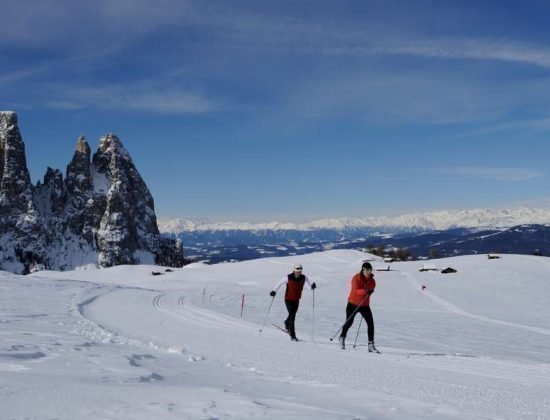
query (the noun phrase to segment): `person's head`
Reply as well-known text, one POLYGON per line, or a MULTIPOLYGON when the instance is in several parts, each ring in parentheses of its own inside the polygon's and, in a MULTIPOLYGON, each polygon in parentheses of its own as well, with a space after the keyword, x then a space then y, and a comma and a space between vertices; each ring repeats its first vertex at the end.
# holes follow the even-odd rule
POLYGON ((361 272, 364 276, 368 276, 372 274, 372 265, 368 262, 364 262, 362 265, 361 270, 361 272))
POLYGON ((296 263, 293 268, 294 274, 299 275, 302 273, 303 268, 301 264, 300 263, 296 263))

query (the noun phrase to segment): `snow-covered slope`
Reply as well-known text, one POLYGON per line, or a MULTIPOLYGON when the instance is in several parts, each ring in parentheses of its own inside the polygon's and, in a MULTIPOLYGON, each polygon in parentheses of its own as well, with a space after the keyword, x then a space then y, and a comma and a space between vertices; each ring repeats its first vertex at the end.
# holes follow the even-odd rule
POLYGON ((408 230, 445 230, 455 228, 489 228, 508 227, 523 224, 550 224, 550 209, 545 209, 521 207, 512 209, 487 209, 453 210, 422 213, 414 213, 391 217, 341 218, 328 218, 305 223, 281 223, 275 222, 254 224, 250 223, 220 222, 215 223, 180 219, 165 219, 159 220, 159 230, 163 233, 177 234, 183 232, 205 231, 264 230, 308 230, 317 229, 340 230, 366 228, 374 228, 408 230))
POLYGON ((512 255, 489 261, 486 256, 468 256, 437 260, 438 269, 450 264, 459 273, 419 272, 422 262, 393 263, 389 272, 376 272, 377 288, 372 298, 379 355, 367 353, 365 325, 361 326, 357 348, 352 346, 359 323, 357 319, 348 336, 348 349, 344 351, 328 340, 342 324, 350 279, 367 255, 356 251, 339 250, 294 257, 264 259, 232 264, 205 265, 196 263, 170 272, 155 266, 120 266, 107 269, 64 272, 43 272, 23 277, 0 272, 0 404, 4 418, 128 419, 234 418, 403 419, 548 418, 550 403, 550 310, 548 304, 550 258, 512 255), (317 283, 314 308, 312 291, 305 290, 297 317, 297 333, 304 341, 296 343, 270 324, 281 324, 286 312, 280 292, 276 298, 263 333, 259 332, 270 302, 269 291, 297 260, 303 263, 307 274, 317 283), (245 311, 240 319, 243 294, 245 311), (152 277, 151 271, 165 274, 152 277))

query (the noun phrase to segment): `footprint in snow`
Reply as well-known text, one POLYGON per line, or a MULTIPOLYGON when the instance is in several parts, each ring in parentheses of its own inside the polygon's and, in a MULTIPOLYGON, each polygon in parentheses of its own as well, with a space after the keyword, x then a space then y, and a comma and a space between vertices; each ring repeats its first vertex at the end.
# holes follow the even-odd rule
POLYGON ((40 351, 35 351, 37 352, 29 353, 0 353, 0 357, 22 360, 33 360, 42 358, 46 357, 46 354, 40 351))
POLYGON ((132 356, 126 357, 129 362, 130 365, 135 367, 139 367, 141 366, 138 362, 142 360, 149 359, 156 359, 155 357, 149 354, 133 354, 132 356))
MULTIPOLYGON (((73 350, 76 351, 78 351, 87 350, 96 345, 95 343, 91 342, 86 342, 82 344, 78 344, 74 346, 73 345, 73 350)), ((55 343, 55 345, 58 345, 60 343, 55 343)))
POLYGON ((156 381, 162 381, 163 379, 163 377, 162 376, 154 372, 147 376, 142 376, 139 378, 139 382, 142 383, 144 383, 156 381))

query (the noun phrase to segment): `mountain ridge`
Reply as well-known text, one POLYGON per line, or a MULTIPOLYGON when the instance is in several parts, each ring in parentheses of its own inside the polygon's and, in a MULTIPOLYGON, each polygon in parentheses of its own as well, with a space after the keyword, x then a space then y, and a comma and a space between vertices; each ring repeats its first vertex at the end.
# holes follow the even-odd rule
POLYGON ((538 208, 519 207, 517 208, 454 210, 447 210, 419 213, 411 213, 394 216, 376 216, 361 218, 325 218, 303 223, 279 222, 252 223, 196 221, 177 218, 171 219, 163 218, 158 220, 160 232, 167 234, 177 234, 183 232, 208 231, 264 231, 268 230, 279 231, 289 230, 302 231, 327 229, 336 231, 368 228, 386 230, 428 231, 453 229, 458 228, 505 228, 525 224, 550 224, 550 209, 538 208))
POLYGON ((105 267, 116 265, 145 263, 175 266, 183 266, 183 247, 181 241, 163 237, 159 233, 152 196, 126 149, 116 135, 110 133, 100 139, 99 145, 93 156, 86 140, 82 135, 78 140, 73 158, 67 166, 65 178, 59 169, 48 168, 42 182, 38 182, 36 186, 31 183, 25 155, 25 146, 18 126, 17 115, 13 112, 0 112, 0 269, 26 274, 30 272, 45 269, 65 270, 89 264, 105 267))

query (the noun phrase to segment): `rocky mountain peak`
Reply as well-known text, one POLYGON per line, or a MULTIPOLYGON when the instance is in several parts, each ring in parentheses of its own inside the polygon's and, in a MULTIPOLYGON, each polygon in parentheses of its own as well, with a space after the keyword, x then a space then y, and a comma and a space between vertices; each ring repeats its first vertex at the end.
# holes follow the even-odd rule
POLYGON ((122 166, 128 166, 126 163, 133 165, 132 159, 120 140, 115 134, 110 133, 101 138, 98 148, 93 158, 94 163, 100 172, 105 173, 109 172, 116 173, 115 168, 122 166))
POLYGON ((42 217, 58 217, 63 214, 66 201, 66 191, 62 173, 59 169, 55 169, 48 167, 45 176, 44 174, 43 184, 38 184, 34 189, 33 195, 34 199, 34 203, 42 217))
POLYGON ((87 264, 100 265, 106 267, 121 264, 135 264, 144 263, 175 266, 183 266, 183 248, 181 242, 161 237, 158 230, 153 199, 145 183, 119 138, 111 132, 101 139, 96 153, 91 157, 90 148, 84 136, 78 138, 73 158, 67 167, 65 180, 58 169, 47 168, 43 183, 31 184, 26 164, 24 145, 17 124, 17 115, 12 112, 0 112, 0 269, 23 273, 44 268, 64 270, 87 264))
MULTIPOLYGON (((98 174, 102 174, 109 180, 111 187, 106 195, 106 210, 101 220, 100 228, 97 235, 98 242, 105 251, 100 254, 100 261, 118 261, 122 259, 128 261, 134 261, 134 256, 139 249, 154 249, 156 254, 160 254, 160 242, 158 228, 154 208, 154 202, 151 194, 129 155, 119 138, 111 133, 101 139, 97 152, 93 155, 93 165, 98 174), (124 252, 112 246, 114 241, 123 244, 124 252)), ((148 263, 154 263, 154 259, 150 259, 148 263)))
POLYGON ((32 186, 26 163, 25 148, 17 123, 17 117, 15 113, 10 111, 0 112, 0 212, 2 207, 10 207, 21 212, 26 211, 32 198, 32 186))
POLYGON ((106 153, 108 150, 117 146, 121 146, 120 140, 118 138, 114 133, 108 133, 108 134, 100 139, 99 147, 98 150, 103 153, 106 153))
POLYGON ((25 148, 18 126, 16 113, 9 111, 2 111, 0 115, 0 267, 13 271, 20 272, 28 271, 30 265, 42 267, 44 251, 44 231, 39 219, 39 215, 36 210, 33 197, 33 189, 26 163, 25 148))
POLYGON ((66 170, 66 181, 67 189, 72 193, 80 191, 86 191, 90 189, 92 185, 90 158, 91 153, 90 148, 84 136, 80 136, 77 142, 76 148, 73 157, 66 170))
POLYGON ((44 177, 44 184, 47 185, 52 184, 57 185, 61 187, 63 184, 63 176, 60 170, 58 169, 54 169, 50 167, 48 167, 46 173, 44 177))
POLYGON ((6 128, 2 126, 17 126, 17 116, 15 112, 11 111, 0 111, 0 129, 4 129, 6 128))
POLYGON ((89 160, 90 154, 90 148, 87 141, 86 140, 85 136, 81 135, 78 139, 75 153, 78 153, 79 155, 83 155, 88 157, 88 161, 89 160))

